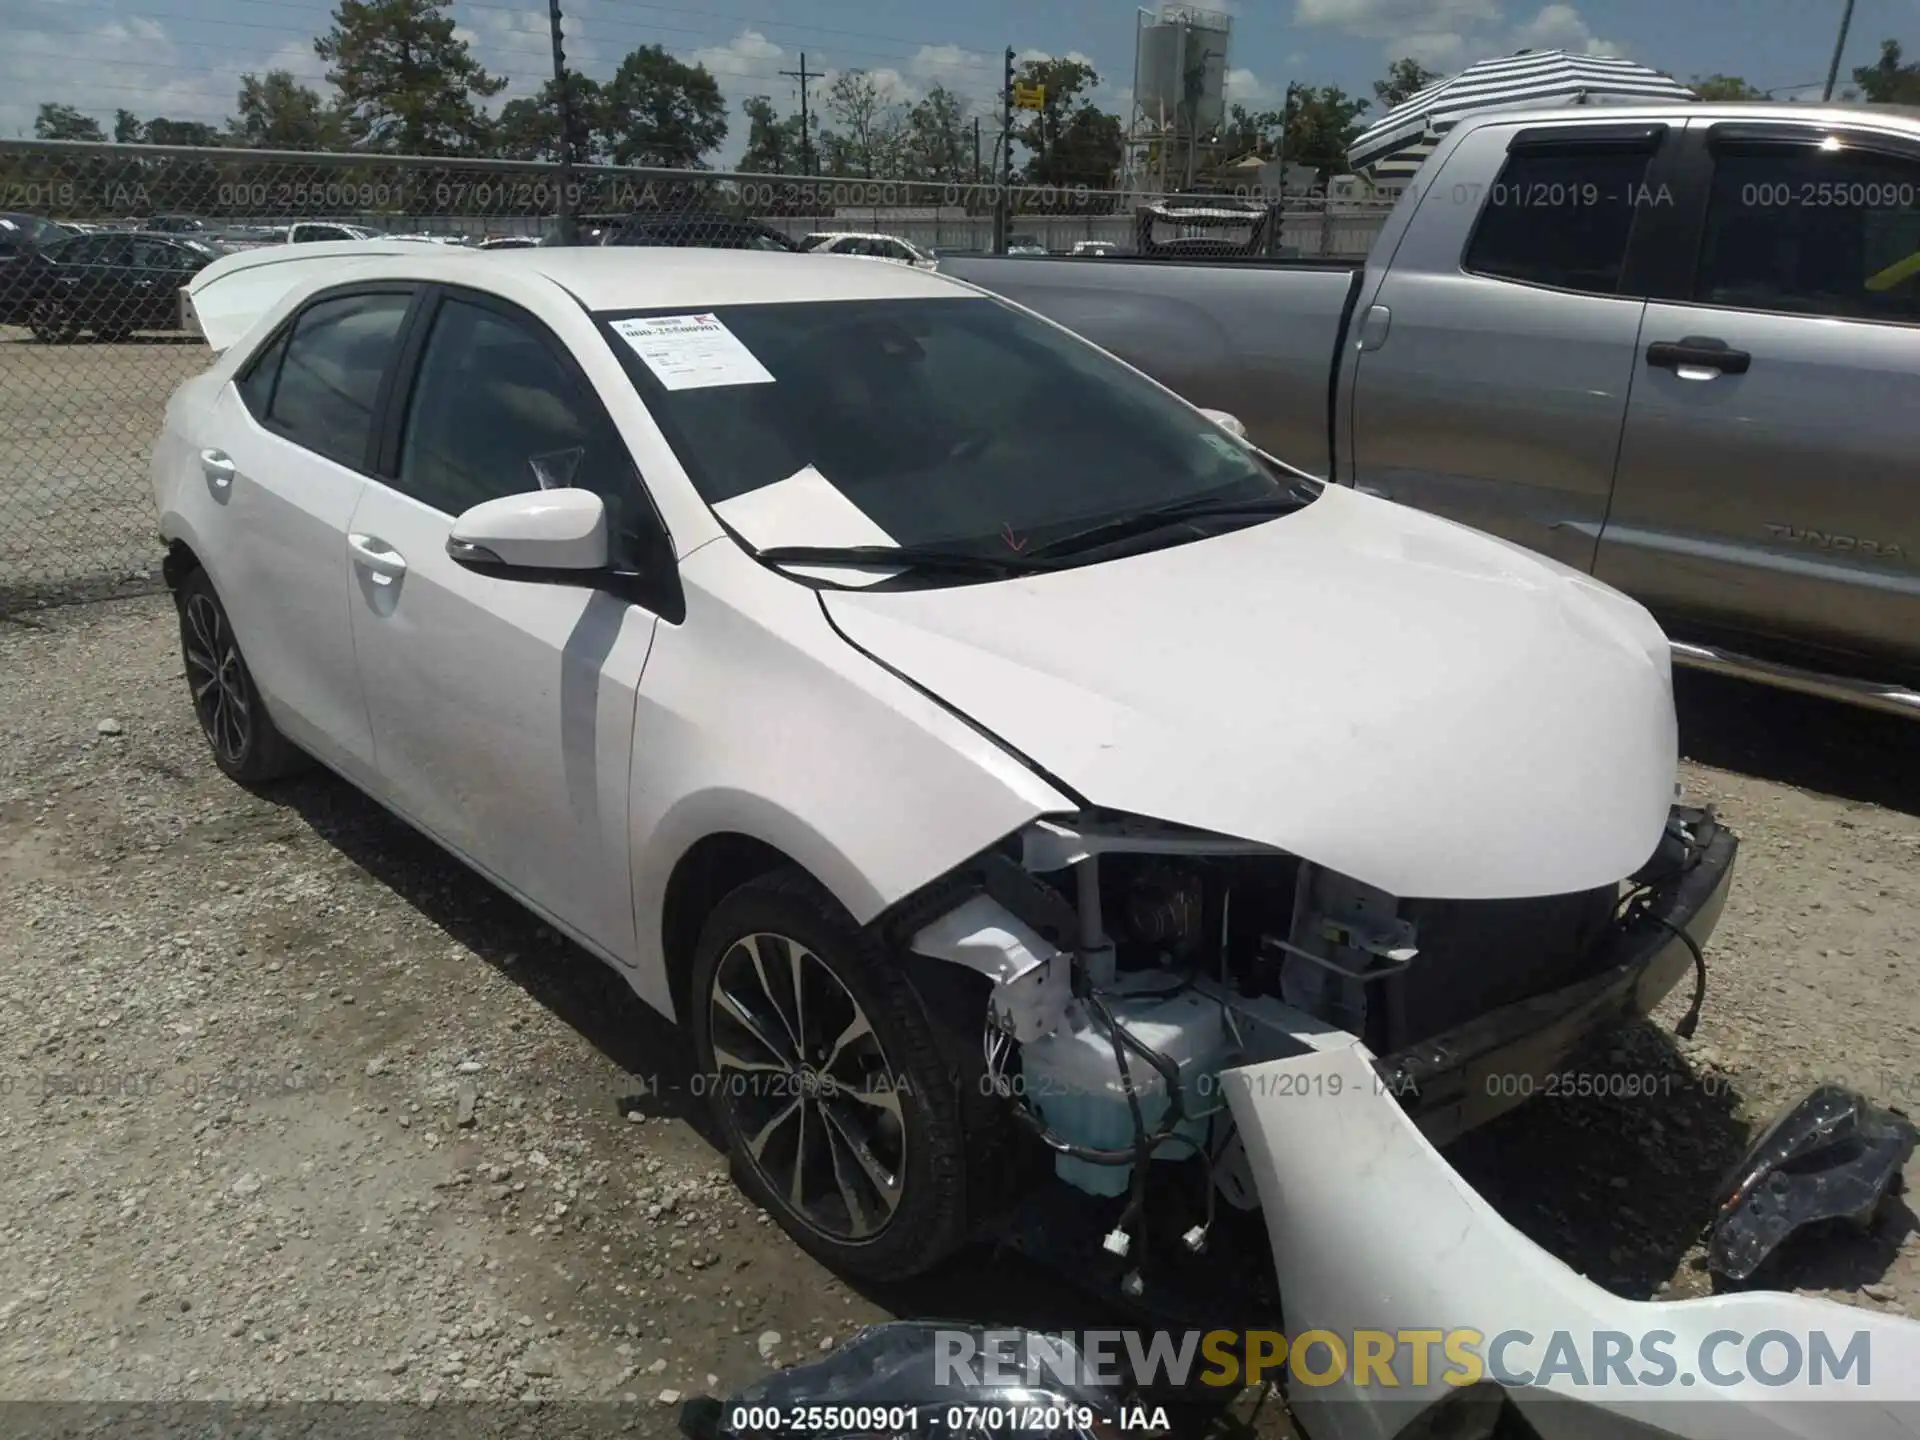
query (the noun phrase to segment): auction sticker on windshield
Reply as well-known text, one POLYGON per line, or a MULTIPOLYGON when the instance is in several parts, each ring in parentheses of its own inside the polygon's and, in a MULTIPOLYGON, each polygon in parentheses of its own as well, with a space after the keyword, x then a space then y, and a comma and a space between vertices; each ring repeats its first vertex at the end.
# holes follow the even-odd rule
POLYGON ((713 313, 670 316, 626 319, 613 322, 612 328, 634 349, 665 389, 672 391, 773 382, 774 377, 713 313))

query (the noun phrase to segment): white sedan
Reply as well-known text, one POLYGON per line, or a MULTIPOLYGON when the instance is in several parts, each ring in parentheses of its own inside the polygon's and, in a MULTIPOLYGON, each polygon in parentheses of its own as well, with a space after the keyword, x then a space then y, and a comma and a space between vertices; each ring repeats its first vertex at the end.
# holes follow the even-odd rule
POLYGON ((930 270, 938 268, 938 261, 935 255, 899 237, 880 233, 856 232, 817 232, 808 235, 801 241, 803 249, 813 253, 851 255, 888 260, 930 270))
MULTIPOLYGON (((1267 1200, 1280 1279, 1326 1255, 1384 1244, 1330 1207, 1270 1203, 1303 1164, 1332 1192, 1389 1163, 1402 1247, 1439 1255, 1465 1189, 1432 1145, 1531 1093, 1482 1077, 1546 1074, 1592 1032, 1644 1011, 1691 975, 1725 896, 1735 842, 1705 814, 1672 806, 1677 740, 1666 639, 1638 604, 1520 548, 1289 470, 1238 432, 1063 329, 976 289, 906 266, 839 266, 768 252, 540 248, 488 255, 390 245, 223 259, 190 292, 218 362, 175 394, 152 465, 191 698, 219 766, 248 784, 318 761, 368 792, 618 970, 644 1001, 690 1027, 698 1074, 742 1181, 803 1245, 849 1273, 896 1278, 929 1268, 1038 1183, 1079 1195, 1134 1289, 1142 1251, 1240 1207, 1267 1200), (1268 1077, 1333 1055, 1393 1083, 1352 1089, 1348 1121, 1286 1100, 1268 1077), (1276 1139, 1295 1114, 1334 1127, 1301 1156, 1276 1139), (1340 1131, 1379 1131, 1392 1160, 1341 1151, 1340 1131)), ((1429 1265, 1422 1295, 1469 1309, 1492 1281, 1608 1316, 1619 1303, 1479 1213, 1474 1266, 1429 1265)), ((1441 1323, 1386 1310, 1370 1324, 1441 1323)))

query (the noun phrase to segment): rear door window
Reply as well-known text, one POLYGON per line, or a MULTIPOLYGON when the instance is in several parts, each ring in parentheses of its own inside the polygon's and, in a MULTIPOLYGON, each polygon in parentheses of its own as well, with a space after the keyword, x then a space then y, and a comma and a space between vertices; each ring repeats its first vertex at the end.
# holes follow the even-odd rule
POLYGON ((1530 149, 1514 153, 1481 198, 1482 210, 1469 241, 1464 266, 1468 271, 1485 276, 1591 294, 1618 294, 1634 217, 1644 197, 1643 184, 1652 155, 1649 148, 1570 147, 1530 149))
POLYGON ((1697 302, 1759 310, 1843 318, 1913 322, 1920 319, 1920 160, 1874 151, 1824 148, 1811 144, 1723 151, 1717 157, 1693 295, 1697 302))
POLYGON ((292 332, 268 409, 269 423, 290 441, 356 470, 365 467, 380 383, 395 354, 399 333, 413 296, 403 291, 334 296, 314 303, 301 313, 292 332))

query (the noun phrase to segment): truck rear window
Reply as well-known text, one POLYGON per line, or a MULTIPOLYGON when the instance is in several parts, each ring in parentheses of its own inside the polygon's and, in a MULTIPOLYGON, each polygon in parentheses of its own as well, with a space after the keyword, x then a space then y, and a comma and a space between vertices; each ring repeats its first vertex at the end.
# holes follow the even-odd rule
POLYGON ((1482 211, 1468 245, 1464 268, 1486 276, 1594 294, 1618 294, 1636 203, 1652 155, 1646 149, 1529 151, 1511 156, 1483 198, 1482 211))

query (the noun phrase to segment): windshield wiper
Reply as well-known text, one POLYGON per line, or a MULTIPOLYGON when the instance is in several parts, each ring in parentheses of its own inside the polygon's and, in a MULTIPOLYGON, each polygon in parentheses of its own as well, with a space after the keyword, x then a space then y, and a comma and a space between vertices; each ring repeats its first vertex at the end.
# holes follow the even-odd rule
POLYGON ((999 575, 1037 572, 1058 568, 1053 563, 1016 553, 1001 556, 933 547, 864 545, 844 547, 808 546, 778 546, 755 551, 757 558, 774 564, 833 567, 864 567, 898 569, 944 570, 957 573, 999 575))
POLYGON ((1144 534, 1192 520, 1245 516, 1257 518, 1285 515, 1302 508, 1312 497, 1295 488, 1272 495, 1234 499, 1211 497, 1190 499, 1129 514, 1067 535, 1037 547, 1030 555, 1042 558, 1057 557, 1144 534))

